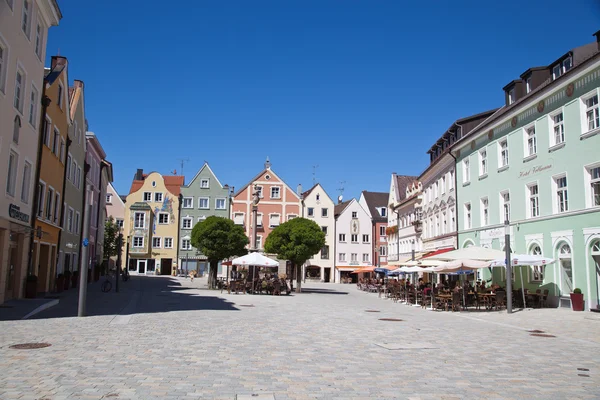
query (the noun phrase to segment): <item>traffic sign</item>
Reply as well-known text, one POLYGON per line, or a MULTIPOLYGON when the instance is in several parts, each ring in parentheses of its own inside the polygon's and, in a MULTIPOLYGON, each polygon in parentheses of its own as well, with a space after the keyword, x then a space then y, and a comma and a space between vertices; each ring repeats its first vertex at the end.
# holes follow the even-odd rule
POLYGON ((84 238, 83 241, 83 246, 86 247, 89 245, 89 241, 88 238, 84 238))

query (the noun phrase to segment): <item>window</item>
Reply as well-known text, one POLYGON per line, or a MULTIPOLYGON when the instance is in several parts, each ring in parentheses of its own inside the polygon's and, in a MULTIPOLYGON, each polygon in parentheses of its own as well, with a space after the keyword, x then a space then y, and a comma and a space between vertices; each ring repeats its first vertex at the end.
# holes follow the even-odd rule
POLYGON ((358 234, 351 234, 351 242, 354 243, 358 243, 358 234))
POLYGON ((480 168, 480 176, 487 175, 487 151, 484 149, 479 152, 480 168))
POLYGON ((70 154, 67 155, 66 170, 66 178, 71 181, 72 181, 71 174, 72 173, 71 168, 72 158, 70 154))
POLYGON ((215 202, 215 208, 218 210, 222 210, 226 209, 226 199, 224 198, 217 198, 215 202))
POLYGON ((444 174, 441 179, 442 182, 441 187, 441 193, 444 194, 445 194, 446 190, 446 177, 444 174))
POLYGON ((5 83, 5 73, 7 69, 7 55, 6 46, 5 48, 3 44, 0 40, 0 90, 1 92, 5 92, 4 81, 5 83))
POLYGON ((327 235, 328 231, 328 227, 326 226, 321 226, 321 229, 324 234, 327 235))
POLYGON ((346 242, 346 235, 344 234, 339 234, 339 242, 346 242))
POLYGON ((200 183, 200 187, 203 188, 209 188, 209 179, 201 179, 200 183))
POLYGON ((272 214, 270 215, 269 216, 269 227, 273 228, 274 227, 279 226, 280 222, 280 215, 278 214, 272 214))
POLYGON ((499 147, 500 155, 499 159, 500 163, 499 164, 499 168, 505 167, 508 166, 509 162, 508 144, 506 139, 499 142, 499 147))
POLYGON ((441 233, 443 236, 446 232, 447 234, 447 217, 445 212, 443 212, 442 215, 441 233))
POLYGON ((526 80, 526 93, 530 93, 532 89, 531 78, 532 77, 528 77, 526 80))
POLYGON ((354 211, 352 213, 352 218, 357 218, 357 213, 358 212, 354 211))
POLYGON ((451 170, 450 172, 449 189, 451 192, 454 188, 454 170, 451 170))
POLYGON ((387 246, 380 246, 379 249, 379 255, 380 257, 384 257, 387 256, 387 246))
POLYGON ((537 142, 536 138, 535 125, 525 129, 526 134, 526 138, 527 144, 525 153, 526 157, 535 155, 537 152, 537 142))
POLYGON ((161 192, 155 192, 154 195, 154 202, 162 202, 163 200, 163 193, 161 192))
POLYGON ((562 63, 563 73, 565 73, 571 69, 572 67, 572 59, 570 56, 564 60, 563 61, 562 63))
POLYGON ((326 260, 330 259, 329 258, 329 247, 330 246, 326 245, 321 249, 321 259, 326 260))
MULTIPOLYGON (((75 214, 75 223, 74 230, 76 234, 79 234, 80 226, 80 214, 81 213, 77 212, 75 214)), ((118 225, 121 230, 123 227, 123 220, 117 220, 117 227, 118 225), (119 223, 120 221, 120 225, 119 223)))
POLYGON ((43 34, 43 30, 40 24, 38 23, 36 27, 35 48, 35 53, 38 57, 40 60, 42 57, 42 46, 43 34))
POLYGON ((307 210, 307 216, 310 217, 314 217, 314 208, 312 207, 308 207, 307 210))
POLYGON ((280 197, 280 188, 275 186, 273 187, 271 187, 271 191, 270 198, 273 199, 279 199, 280 197))
POLYGON ((263 214, 261 213, 257 213, 257 225, 258 227, 262 227, 263 226, 262 222, 263 214))
POLYGON ((53 221, 54 223, 58 223, 59 216, 60 212, 59 208, 61 203, 60 202, 60 195, 59 193, 55 193, 54 204, 53 217, 53 221))
POLYGON ((46 193, 46 186, 43 182, 39 182, 37 186, 38 200, 36 207, 38 217, 42 217, 43 213, 44 202, 44 198, 46 193))
POLYGON ((181 250, 191 250, 191 243, 190 239, 182 239, 181 246, 181 250))
POLYGON ((553 145, 557 145, 563 143, 564 143, 565 139, 564 130, 563 113, 561 112, 553 116, 552 115, 553 129, 553 145))
POLYGON ((592 202, 591 205, 594 206, 600 206, 600 166, 592 168, 591 167, 589 171, 590 177, 592 202))
POLYGON ((52 150, 53 154, 58 155, 58 153, 60 145, 60 134, 57 128, 54 128, 53 142, 52 146, 52 150))
POLYGON ((24 77, 23 73, 19 69, 16 74, 15 84, 14 97, 14 106, 21 114, 23 109, 22 106, 23 101, 22 94, 25 86, 24 77))
POLYGON ((368 243, 370 242, 369 238, 370 239, 368 234, 364 234, 363 233, 362 238, 363 243, 368 243))
MULTIPOLYGON (((542 266, 532 266, 531 272, 531 276, 530 280, 533 282, 542 282, 543 280, 543 271, 542 266)), ((538 245, 534 245, 531 249, 530 254, 540 256, 542 256, 542 252, 540 247, 538 245)))
POLYGON ((193 198, 191 197, 185 197, 187 198, 183 198, 183 203, 182 208, 193 208, 193 198))
POLYGON ((463 183, 467 183, 470 182, 470 162, 469 158, 465 158, 467 159, 463 160, 463 183))
POLYGON ((30 99, 29 118, 29 123, 34 127, 36 127, 37 116, 38 94, 37 90, 32 86, 31 91, 30 99))
POLYGON ((63 91, 63 87, 60 83, 58 87, 57 105, 62 109, 63 91))
POLYGON ((598 103, 598 95, 595 95, 585 100, 586 111, 587 127, 589 131, 596 129, 600 127, 600 113, 598 103))
POLYGON ((351 257, 350 261, 353 262, 357 262, 358 260, 357 253, 351 253, 351 257))
POLYGON ((135 212, 134 217, 134 228, 142 229, 145 228, 145 213, 141 212, 135 212))
POLYGON ((61 143, 59 153, 59 157, 60 161, 64 164, 65 161, 64 158, 66 148, 65 143, 65 141, 62 137, 61 139, 61 143))
POLYGON ((8 171, 6 191, 7 194, 14 197, 16 188, 17 171, 18 165, 18 156, 15 152, 11 150, 9 158, 8 171))
POLYGON ((32 14, 31 5, 29 0, 24 0, 23 2, 22 17, 22 29, 28 39, 30 36, 31 14, 32 14))
POLYGON ((169 237, 165 237, 167 238, 164 238, 164 248, 171 249, 173 248, 173 238, 169 237))
POLYGON ((380 236, 386 236, 386 226, 380 226, 379 229, 380 236))
POLYGON ((204 197, 200 197, 198 200, 198 207, 201 209, 209 209, 209 198, 204 197))
POLYGON ((14 120, 13 125, 13 142, 18 145, 20 136, 21 121, 19 116, 17 115, 14 120))
POLYGON ((161 224, 168 224, 169 222, 169 215, 168 213, 160 212, 158 216, 158 223, 161 224))
POLYGON ((106 201, 105 199, 106 204, 112 204, 112 194, 106 194, 106 201))
POLYGON ((161 237, 153 237, 152 240, 152 247, 155 248, 161 248, 161 237))
POLYGON ((150 192, 144 192, 143 195, 143 201, 148 202, 152 200, 152 193, 150 192))
POLYGON ((69 207, 67 218, 67 228, 68 232, 74 232, 74 212, 73 208, 69 207))
POLYGON ((186 217, 182 219, 182 229, 192 229, 193 218, 190 217, 186 217))
POLYGON ((507 191, 500 193, 501 203, 501 214, 504 218, 502 222, 506 221, 510 221, 510 193, 507 191))
POLYGON ((143 248, 144 246, 144 237, 142 236, 134 236, 133 239, 133 247, 136 248, 143 248))
POLYGON ((233 217, 234 223, 234 224, 239 225, 243 225, 244 223, 244 214, 242 213, 234 213, 234 219, 233 217))
POLYGON ((346 260, 346 254, 344 253, 339 253, 339 261, 341 262, 345 262, 346 260))
POLYGON ((471 208, 471 204, 469 203, 467 203, 464 205, 465 209, 465 229, 469 229, 472 227, 471 208))
POLYGON ((367 253, 363 253, 362 256, 362 261, 365 262, 369 262, 369 254, 367 253))
POLYGON ((438 197, 439 187, 439 183, 437 180, 434 184, 433 189, 433 194, 434 198, 436 198, 438 197))
POLYGON ((539 210, 539 196, 538 185, 536 184, 532 184, 528 186, 529 192, 529 216, 533 218, 534 217, 538 217, 540 213, 539 210))
MULTIPOLYGON (((21 193, 21 201, 26 204, 28 203, 30 194, 31 176, 32 165, 29 162, 25 161, 23 171, 23 175, 21 193)), ((9 170, 9 177, 10 175, 10 168, 9 170)))
POLYGON ((81 174, 82 170, 81 167, 77 167, 76 174, 75 184, 77 188, 80 188, 81 180, 81 174))
POLYGON ((328 217, 328 208, 323 208, 321 209, 322 213, 321 212, 322 216, 323 217, 328 217))
POLYGON ((559 64, 558 64, 553 67, 553 79, 557 79, 562 73, 561 65, 559 64))
POLYGON ((261 249, 262 247, 262 236, 258 235, 256 238, 256 247, 257 249, 261 249))
POLYGON ((516 101, 515 90, 514 88, 510 89, 508 96, 509 105, 514 103, 516 101))
POLYGON ((559 213, 568 211, 568 201, 567 184, 567 180, 566 176, 562 176, 554 179, 555 180, 556 190, 557 210, 559 213))
POLYGON ((120 229, 121 230, 123 229, 124 225, 124 220, 122 219, 116 219, 116 224, 120 229))
POLYGON ((198 222, 202 222, 202 221, 206 220, 207 217, 204 215, 198 217, 198 222))

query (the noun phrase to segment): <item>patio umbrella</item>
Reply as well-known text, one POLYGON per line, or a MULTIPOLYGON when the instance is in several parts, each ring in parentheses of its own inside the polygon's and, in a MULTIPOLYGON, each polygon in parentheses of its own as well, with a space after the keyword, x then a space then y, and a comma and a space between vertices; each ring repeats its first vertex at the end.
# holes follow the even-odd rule
POLYGON ((463 259, 485 261, 490 261, 504 257, 504 251, 474 246, 463 248, 427 257, 427 259, 436 260, 444 260, 448 261, 453 260, 459 260, 463 259))
MULTIPOLYGON (((265 256, 257 252, 253 252, 245 255, 241 257, 236 258, 231 261, 233 265, 252 266, 257 267, 274 267, 279 266, 279 262, 265 256)), ((254 268, 253 273, 252 290, 253 295, 254 293, 254 280, 256 273, 256 268, 254 268)))
MULTIPOLYGON (((470 259, 457 259, 455 260, 446 262, 438 266, 433 268, 436 272, 447 273, 445 274, 454 273, 460 275, 464 274, 464 271, 469 271, 475 269, 479 269, 488 267, 491 263, 487 261, 481 261, 470 259)), ((463 288, 463 307, 466 303, 465 293, 463 288)), ((443 254, 449 254, 454 252, 448 252, 443 254)))

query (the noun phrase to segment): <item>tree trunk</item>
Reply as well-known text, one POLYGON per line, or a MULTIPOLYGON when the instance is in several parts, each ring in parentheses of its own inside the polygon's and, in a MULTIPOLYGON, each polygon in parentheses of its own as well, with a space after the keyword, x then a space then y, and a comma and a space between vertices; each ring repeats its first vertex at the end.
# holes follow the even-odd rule
POLYGON ((209 272, 208 281, 209 289, 215 289, 216 287, 216 282, 218 267, 218 261, 210 261, 209 264, 209 272))
POLYGON ((296 280, 297 282, 296 293, 301 293, 302 274, 302 265, 296 267, 296 280))

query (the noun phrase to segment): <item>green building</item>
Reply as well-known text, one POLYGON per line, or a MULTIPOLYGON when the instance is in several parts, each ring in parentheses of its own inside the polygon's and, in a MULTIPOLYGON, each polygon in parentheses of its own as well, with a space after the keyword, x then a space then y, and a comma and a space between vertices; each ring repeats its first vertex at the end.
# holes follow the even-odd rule
MULTIPOLYGON (((505 87, 505 105, 466 136, 459 139, 452 151, 456 158, 458 229, 458 247, 474 245, 503 250, 505 245, 504 221, 510 220, 510 245, 513 253, 539 254, 556 259, 556 263, 539 268, 527 266, 514 268, 514 288, 548 291, 548 306, 570 306, 570 292, 579 287, 584 294, 586 309, 598 308, 600 293, 600 118, 599 112, 600 60, 600 30, 594 42, 571 50, 547 66, 531 68, 505 87)), ((500 283, 506 280, 504 267, 480 271, 478 278, 491 279, 500 283)))

